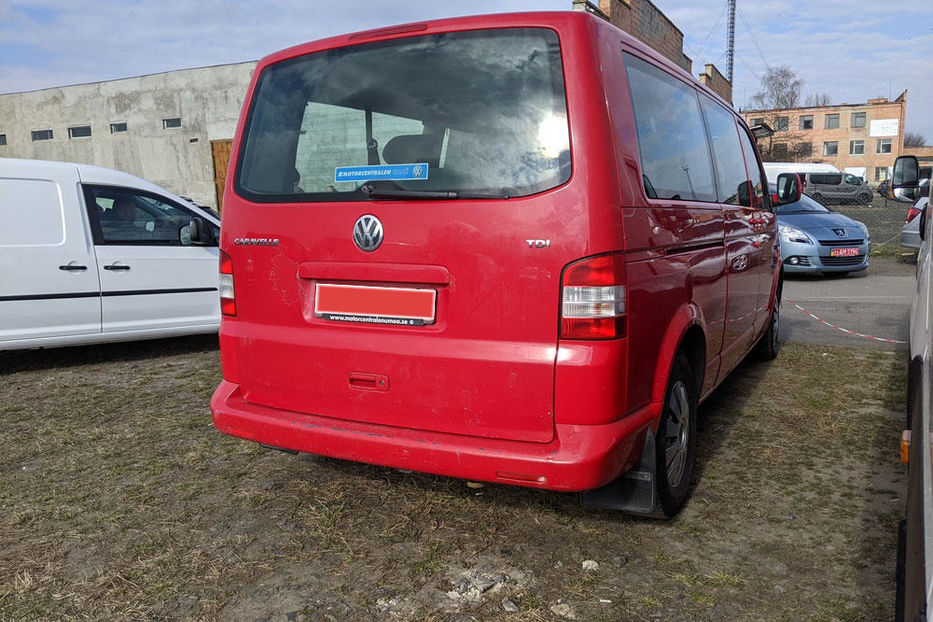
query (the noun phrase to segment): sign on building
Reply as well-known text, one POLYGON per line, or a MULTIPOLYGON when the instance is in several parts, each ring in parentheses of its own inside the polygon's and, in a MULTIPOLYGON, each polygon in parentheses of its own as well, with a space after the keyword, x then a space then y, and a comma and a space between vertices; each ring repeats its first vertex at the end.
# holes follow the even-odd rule
POLYGON ((870 137, 893 137, 898 135, 899 125, 899 119, 879 119, 870 121, 870 137))

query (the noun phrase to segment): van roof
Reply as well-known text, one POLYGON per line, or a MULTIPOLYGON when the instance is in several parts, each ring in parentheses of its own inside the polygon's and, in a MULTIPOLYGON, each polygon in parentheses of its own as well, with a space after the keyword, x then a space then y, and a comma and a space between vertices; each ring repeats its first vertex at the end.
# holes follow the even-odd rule
POLYGON ((0 158, 0 176, 9 175, 31 176, 44 174, 76 172, 80 181, 84 183, 123 187, 142 190, 161 195, 183 205, 191 206, 206 214, 210 221, 219 225, 219 219, 207 210, 202 209, 191 201, 155 184, 144 179, 118 170, 86 164, 56 161, 8 158, 0 158))
POLYGON ((262 70, 269 65, 298 56, 325 50, 364 43, 446 32, 487 28, 526 27, 546 27, 557 29, 575 23, 589 22, 599 28, 615 30, 625 44, 684 79, 727 107, 732 110, 732 105, 675 63, 638 39, 603 19, 583 11, 538 11, 534 12, 515 12, 447 18, 401 24, 375 29, 344 34, 307 42, 272 53, 259 61, 252 77, 253 82, 257 81, 262 70))
POLYGON ((763 162, 766 174, 777 174, 785 172, 790 173, 840 173, 841 171, 836 167, 830 164, 824 163, 808 163, 786 162, 763 162))
POLYGON ((131 187, 167 195, 173 198, 180 198, 163 188, 146 180, 118 170, 86 164, 56 161, 10 158, 0 158, 0 172, 31 175, 46 172, 53 172, 76 171, 82 182, 100 184, 131 187))

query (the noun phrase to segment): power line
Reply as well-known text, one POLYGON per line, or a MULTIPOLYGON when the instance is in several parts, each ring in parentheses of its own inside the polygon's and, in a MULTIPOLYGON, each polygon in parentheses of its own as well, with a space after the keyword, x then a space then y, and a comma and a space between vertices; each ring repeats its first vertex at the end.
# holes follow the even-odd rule
POLYGON ((735 58, 739 60, 760 82, 762 78, 754 68, 742 57, 736 52, 735 58))
POLYGON ((722 4, 722 8, 718 17, 716 21, 712 27, 709 31, 702 45, 700 52, 700 57, 704 56, 706 51, 707 46, 713 33, 717 30, 728 5, 728 0, 722 4))
POLYGON ((765 64, 766 68, 771 68, 770 64, 765 57, 761 48, 753 32, 751 26, 743 14, 739 11, 739 16, 745 24, 748 29, 748 33, 751 38, 761 57, 765 64))

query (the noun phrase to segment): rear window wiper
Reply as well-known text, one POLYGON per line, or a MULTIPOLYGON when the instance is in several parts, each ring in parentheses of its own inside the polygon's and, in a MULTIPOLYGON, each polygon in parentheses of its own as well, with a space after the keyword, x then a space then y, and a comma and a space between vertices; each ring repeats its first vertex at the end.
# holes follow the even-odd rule
POLYGON ((413 190, 397 189, 379 189, 367 184, 361 187, 360 191, 369 198, 374 199, 411 199, 434 200, 471 199, 495 198, 506 199, 510 197, 507 193, 499 194, 467 193, 452 191, 413 190))

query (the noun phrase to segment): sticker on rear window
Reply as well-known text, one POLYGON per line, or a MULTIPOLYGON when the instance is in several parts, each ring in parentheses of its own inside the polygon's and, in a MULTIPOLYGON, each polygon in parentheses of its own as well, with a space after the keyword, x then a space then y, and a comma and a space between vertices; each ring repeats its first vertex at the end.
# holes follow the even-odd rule
POLYGON ((335 167, 335 182, 357 182, 379 180, 428 180, 429 163, 411 163, 409 164, 396 164, 335 167))

